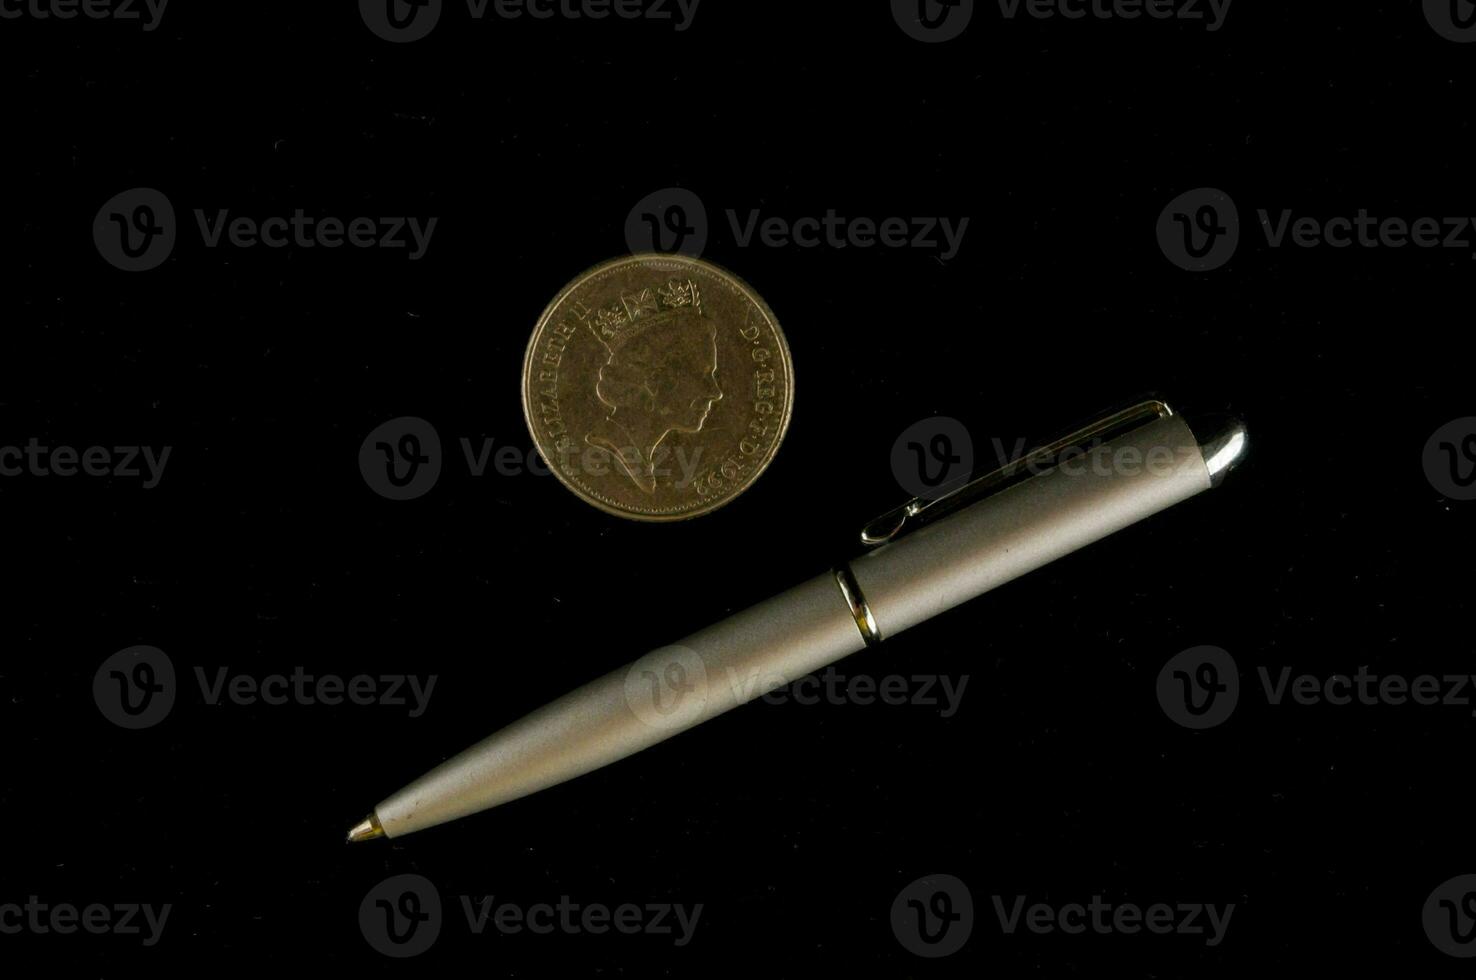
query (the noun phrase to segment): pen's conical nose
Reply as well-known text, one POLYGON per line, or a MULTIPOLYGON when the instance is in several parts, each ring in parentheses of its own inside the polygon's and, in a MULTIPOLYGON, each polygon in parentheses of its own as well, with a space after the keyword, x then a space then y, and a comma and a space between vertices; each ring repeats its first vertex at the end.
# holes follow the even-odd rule
POLYGON ((360 842, 383 837, 385 833, 375 815, 371 814, 349 830, 347 837, 348 842, 360 842))

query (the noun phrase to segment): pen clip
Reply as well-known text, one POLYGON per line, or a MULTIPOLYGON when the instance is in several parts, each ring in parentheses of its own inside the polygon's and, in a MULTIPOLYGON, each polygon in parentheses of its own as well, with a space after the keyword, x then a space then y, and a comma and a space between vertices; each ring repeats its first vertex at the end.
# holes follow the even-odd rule
POLYGON ((868 547, 879 546, 894 540, 903 534, 1004 488, 1024 470, 1059 456, 1068 449, 1105 437, 1110 433, 1120 433, 1175 414, 1168 404, 1157 400, 1148 400, 1104 417, 1038 448, 976 479, 966 476, 939 494, 929 498, 917 497, 867 523, 861 531, 861 543, 868 547))

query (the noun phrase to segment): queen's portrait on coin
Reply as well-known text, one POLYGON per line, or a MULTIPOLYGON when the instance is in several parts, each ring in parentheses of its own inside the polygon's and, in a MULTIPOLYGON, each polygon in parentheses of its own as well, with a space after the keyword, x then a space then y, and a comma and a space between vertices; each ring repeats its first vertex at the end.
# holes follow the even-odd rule
POLYGON ((599 372, 595 393, 607 412, 585 437, 590 445, 607 450, 629 479, 648 494, 657 490, 655 451, 672 432, 695 433, 701 430, 715 402, 724 397, 717 380, 716 325, 702 311, 700 290, 692 280, 671 280, 665 285, 622 296, 619 303, 589 312, 583 320, 609 355, 599 372))

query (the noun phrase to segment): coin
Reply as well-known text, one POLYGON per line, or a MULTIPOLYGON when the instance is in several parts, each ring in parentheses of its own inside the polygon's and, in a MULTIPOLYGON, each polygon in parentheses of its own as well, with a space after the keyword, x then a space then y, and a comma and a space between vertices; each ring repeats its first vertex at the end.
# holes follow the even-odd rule
POLYGON ((746 491, 771 463, 787 430, 791 414, 794 381, 790 351, 776 317, 760 297, 736 276, 710 263, 679 255, 637 255, 609 261, 583 274, 563 290, 542 315, 528 345, 523 374, 523 410, 536 447, 558 479, 583 500, 611 514, 642 521, 676 521, 709 513, 746 491))

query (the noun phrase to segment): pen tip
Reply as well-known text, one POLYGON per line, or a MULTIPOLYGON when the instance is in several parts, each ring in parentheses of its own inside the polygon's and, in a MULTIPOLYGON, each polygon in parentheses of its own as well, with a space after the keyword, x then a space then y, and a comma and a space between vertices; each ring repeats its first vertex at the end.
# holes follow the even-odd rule
POLYGON ((384 837, 385 833, 376 816, 372 813, 349 830, 346 840, 351 843, 371 840, 384 837))

